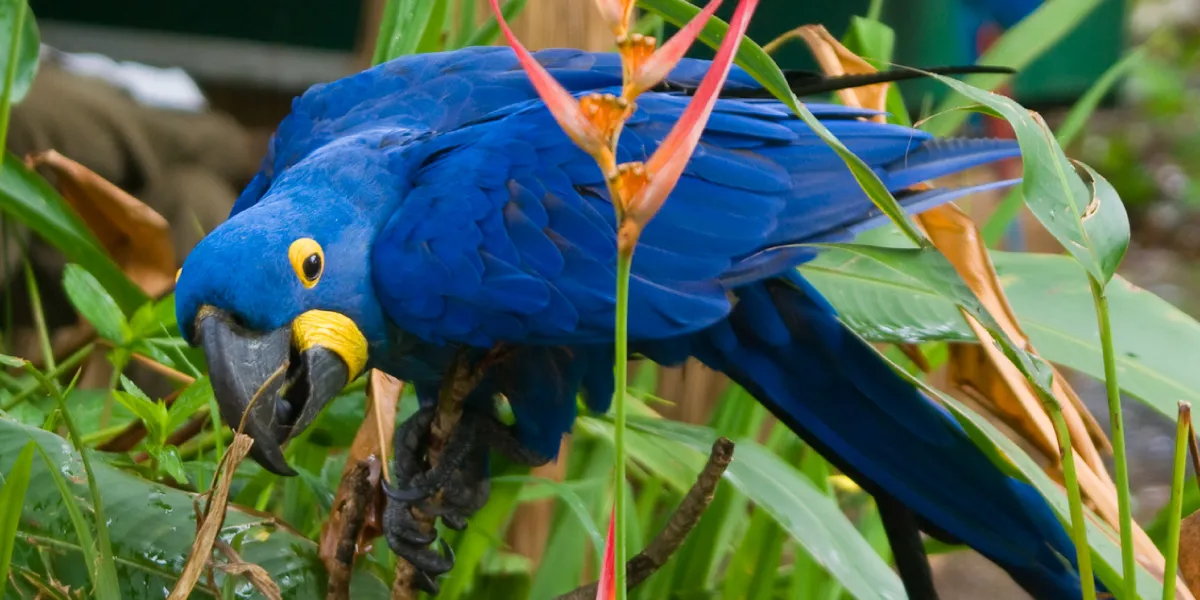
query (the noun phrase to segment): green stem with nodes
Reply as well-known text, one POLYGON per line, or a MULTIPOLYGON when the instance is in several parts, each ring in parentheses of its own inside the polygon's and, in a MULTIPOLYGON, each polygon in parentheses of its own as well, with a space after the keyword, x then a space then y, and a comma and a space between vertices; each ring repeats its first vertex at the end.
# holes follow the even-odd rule
POLYGON ((617 284, 615 338, 615 360, 614 431, 615 455, 614 561, 614 587, 617 600, 625 600, 627 595, 626 576, 627 552, 625 530, 629 510, 624 492, 626 477, 626 448, 624 439, 627 421, 625 396, 628 374, 627 326, 629 297, 629 282, 635 241, 626 248, 619 248, 617 267, 617 284))
POLYGON ((1120 537, 1122 554, 1124 597, 1136 599, 1136 566, 1134 555, 1129 479, 1123 419, 1115 360, 1115 353, 1108 304, 1104 284, 1089 276, 1101 340, 1111 431, 1111 438, 1115 467, 1115 481, 1118 499, 1120 537))
POLYGON ((1091 562, 1090 549, 1087 539, 1087 530, 1082 508, 1082 499, 1074 462, 1074 453, 1061 407, 1057 400, 1052 397, 1043 397, 1043 401, 1051 417, 1060 449, 1065 486, 1067 491, 1071 518, 1071 536, 1076 549, 1078 570, 1085 600, 1096 600, 1097 595, 1091 562))
POLYGON ((1177 572, 1181 517, 1186 468, 1186 453, 1192 434, 1190 403, 1181 401, 1179 405, 1175 445, 1173 475, 1168 513, 1168 520, 1163 593, 1162 600, 1174 600, 1176 588, 1175 582, 1177 572))

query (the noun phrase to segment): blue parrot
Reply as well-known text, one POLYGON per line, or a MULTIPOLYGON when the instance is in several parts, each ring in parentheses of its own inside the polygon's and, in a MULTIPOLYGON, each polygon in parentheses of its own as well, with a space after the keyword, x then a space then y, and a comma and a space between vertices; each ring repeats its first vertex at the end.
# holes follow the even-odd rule
MULTIPOLYGON (((605 411, 614 392, 615 218, 602 173, 559 129, 508 48, 472 48, 400 58, 305 92, 279 127, 260 171, 238 199, 228 220, 209 234, 186 259, 177 283, 176 300, 182 335, 204 351, 224 421, 254 437, 253 459, 278 474, 291 474, 281 444, 307 427, 330 398, 370 367, 414 384, 422 408, 396 431, 396 477, 385 519, 388 544, 425 573, 428 589, 452 565, 412 523, 409 509, 440 489, 442 522, 458 529, 486 500, 489 450, 532 464, 552 460, 575 419, 578 393, 592 411, 605 411), (475 379, 461 421, 432 470, 423 458, 438 390, 463 364, 475 379), (511 406, 516 424, 502 425, 495 406, 501 394, 511 406)), ((633 264, 628 331, 632 354, 668 366, 695 357, 747 389, 785 424, 876 497, 894 502, 916 527, 941 539, 969 545, 1008 571, 1035 598, 1080 597, 1073 546, 1051 508, 1034 488, 997 470, 946 410, 907 383, 838 320, 835 310, 794 268, 817 254, 808 243, 843 241, 886 222, 836 154, 782 104, 767 97, 752 77, 735 66, 681 181, 641 237, 633 264)), ((866 121, 872 110, 809 103, 810 110, 876 173, 907 209, 916 212, 1004 182, 962 189, 909 190, 914 184, 1020 154, 1011 140, 936 140, 918 130, 866 121)), ((620 161, 646 160, 665 137, 709 66, 706 60, 682 60, 661 87, 642 96, 619 141, 620 161)), ((535 52, 536 59, 573 94, 620 91, 622 67, 616 54, 557 49, 535 52)))

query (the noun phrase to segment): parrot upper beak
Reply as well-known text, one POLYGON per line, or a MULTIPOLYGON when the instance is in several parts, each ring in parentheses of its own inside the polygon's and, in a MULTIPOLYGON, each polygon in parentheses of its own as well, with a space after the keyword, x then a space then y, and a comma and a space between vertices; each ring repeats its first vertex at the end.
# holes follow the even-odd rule
POLYGON ((322 408, 362 371, 366 361, 366 341, 350 319, 337 313, 313 310, 303 314, 290 324, 272 332, 254 332, 240 326, 226 313, 210 306, 203 306, 196 317, 197 340, 205 353, 213 389, 223 420, 236 431, 240 429, 255 441, 249 454, 266 469, 280 475, 296 475, 284 458, 282 444, 310 425, 322 408))

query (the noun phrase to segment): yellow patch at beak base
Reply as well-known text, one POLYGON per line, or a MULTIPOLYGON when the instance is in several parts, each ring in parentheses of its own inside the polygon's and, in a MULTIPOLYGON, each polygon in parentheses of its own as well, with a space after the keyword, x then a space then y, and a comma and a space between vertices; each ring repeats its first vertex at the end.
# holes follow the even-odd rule
POLYGON ((333 351, 345 362, 349 371, 349 380, 353 380, 365 367, 368 352, 366 339, 354 322, 348 317, 337 312, 318 310, 311 310, 302 314, 293 321, 292 328, 294 346, 301 351, 317 346, 333 351))

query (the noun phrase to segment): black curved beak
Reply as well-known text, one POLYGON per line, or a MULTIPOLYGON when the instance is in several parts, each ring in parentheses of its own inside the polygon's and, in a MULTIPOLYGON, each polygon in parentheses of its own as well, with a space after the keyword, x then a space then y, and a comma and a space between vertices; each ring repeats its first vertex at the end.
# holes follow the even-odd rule
POLYGON ((239 326, 227 313, 206 305, 199 312, 196 319, 197 341, 204 351, 215 396, 223 420, 235 431, 240 430, 254 440, 250 456, 269 471, 282 475, 296 475, 283 456, 283 444, 309 426, 323 407, 341 391, 351 378, 350 368, 335 350, 316 344, 303 347, 295 342, 291 325, 269 332, 254 332, 239 326))

